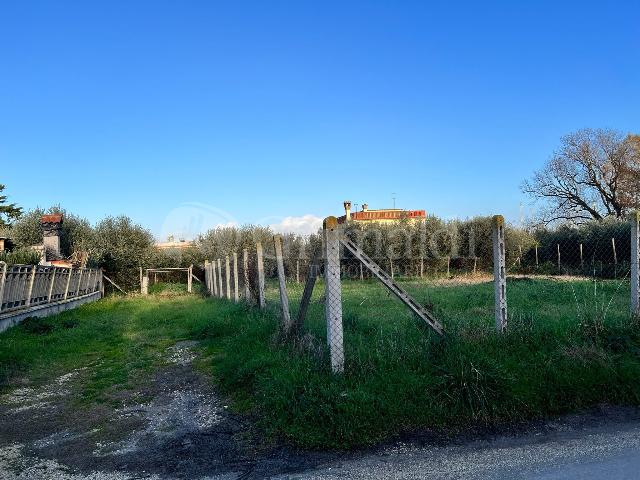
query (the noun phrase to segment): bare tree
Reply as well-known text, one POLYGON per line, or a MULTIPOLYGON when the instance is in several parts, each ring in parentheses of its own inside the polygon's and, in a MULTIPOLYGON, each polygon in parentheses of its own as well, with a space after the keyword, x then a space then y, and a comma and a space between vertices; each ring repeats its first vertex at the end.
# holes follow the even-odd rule
POLYGON ((590 220, 598 220, 608 217, 622 217, 632 208, 638 208, 638 194, 636 189, 640 179, 640 150, 634 142, 633 137, 624 135, 616 131, 599 129, 583 129, 562 138, 560 147, 541 170, 534 173, 533 178, 524 182, 521 188, 523 192, 544 204, 540 212, 540 221, 545 224, 561 222, 580 223, 590 220))

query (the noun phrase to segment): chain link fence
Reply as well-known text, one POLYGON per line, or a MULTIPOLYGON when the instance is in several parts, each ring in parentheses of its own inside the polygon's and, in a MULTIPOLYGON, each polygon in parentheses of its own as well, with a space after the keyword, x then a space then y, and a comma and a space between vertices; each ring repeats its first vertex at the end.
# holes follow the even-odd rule
POLYGON ((528 230, 507 225, 497 216, 458 222, 423 222, 365 226, 354 224, 339 225, 332 216, 326 220, 322 236, 303 243, 295 236, 274 237, 246 243, 241 251, 230 252, 229 269, 225 257, 206 262, 207 289, 211 294, 268 309, 280 316, 284 338, 304 339, 307 345, 329 360, 333 371, 340 373, 360 349, 353 345, 375 339, 368 348, 384 350, 387 343, 400 342, 410 332, 424 330, 425 341, 444 332, 460 335, 476 335, 513 329, 535 322, 581 326, 609 320, 628 319, 632 308, 633 247, 631 222, 627 221, 606 221, 574 227, 528 230), (236 267, 233 261, 234 252, 239 260, 236 267), (281 254, 275 250, 280 241, 281 254))

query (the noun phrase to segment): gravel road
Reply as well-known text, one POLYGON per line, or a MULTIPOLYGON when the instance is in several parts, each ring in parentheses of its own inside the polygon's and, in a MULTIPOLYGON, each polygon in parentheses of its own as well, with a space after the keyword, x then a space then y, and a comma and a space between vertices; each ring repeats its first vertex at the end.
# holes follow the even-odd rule
POLYGON ((640 423, 637 419, 619 422, 619 418, 584 426, 580 417, 574 417, 565 422, 548 425, 549 431, 545 433, 530 433, 520 436, 506 436, 460 445, 440 447, 421 447, 397 446, 385 452, 329 464, 317 469, 277 478, 302 479, 431 479, 502 479, 579 480, 619 480, 640 478, 640 423))

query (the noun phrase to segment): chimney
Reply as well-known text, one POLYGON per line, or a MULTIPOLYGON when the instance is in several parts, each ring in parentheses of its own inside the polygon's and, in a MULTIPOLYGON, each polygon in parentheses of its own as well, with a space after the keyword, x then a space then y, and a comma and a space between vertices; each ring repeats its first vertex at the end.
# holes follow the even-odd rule
POLYGON ((362 206, 362 210, 363 212, 367 212, 368 210, 368 204, 364 203, 362 206))
POLYGON ((41 219, 41 223, 43 230, 43 239, 45 260, 53 260, 61 258, 60 243, 61 229, 63 220, 63 216, 60 214, 51 214, 49 215, 44 215, 41 219))
POLYGON ((351 201, 344 201, 344 203, 343 203, 346 214, 346 221, 350 221, 351 219, 351 201))

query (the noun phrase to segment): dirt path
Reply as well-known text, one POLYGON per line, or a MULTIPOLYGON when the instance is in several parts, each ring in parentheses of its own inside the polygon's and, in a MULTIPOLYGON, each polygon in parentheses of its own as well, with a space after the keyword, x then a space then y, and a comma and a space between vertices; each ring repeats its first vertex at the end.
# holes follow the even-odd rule
POLYGON ((70 372, 44 385, 20 387, 0 397, 0 479, 54 479, 204 478, 259 478, 309 468, 328 458, 323 455, 298 455, 285 449, 262 446, 243 421, 230 413, 208 380, 191 365, 196 356, 193 343, 183 342, 167 350, 167 366, 156 371, 153 378, 135 391, 117 392, 117 408, 104 405, 75 409, 69 399, 86 373, 83 369, 70 372))
POLYGON ((229 412, 209 380, 192 366, 197 350, 193 343, 183 342, 166 351, 166 364, 137 390, 114 392, 114 407, 106 404, 76 409, 70 400, 89 373, 87 369, 74 370, 45 384, 19 386, 0 397, 0 479, 51 480, 209 479, 296 478, 432 478, 437 479, 502 478, 601 478, 589 474, 606 471, 611 480, 636 477, 640 464, 640 409, 610 408, 529 426, 524 430, 507 434, 479 433, 454 439, 422 434, 369 451, 348 454, 296 452, 286 448, 262 445, 251 426, 229 412))

